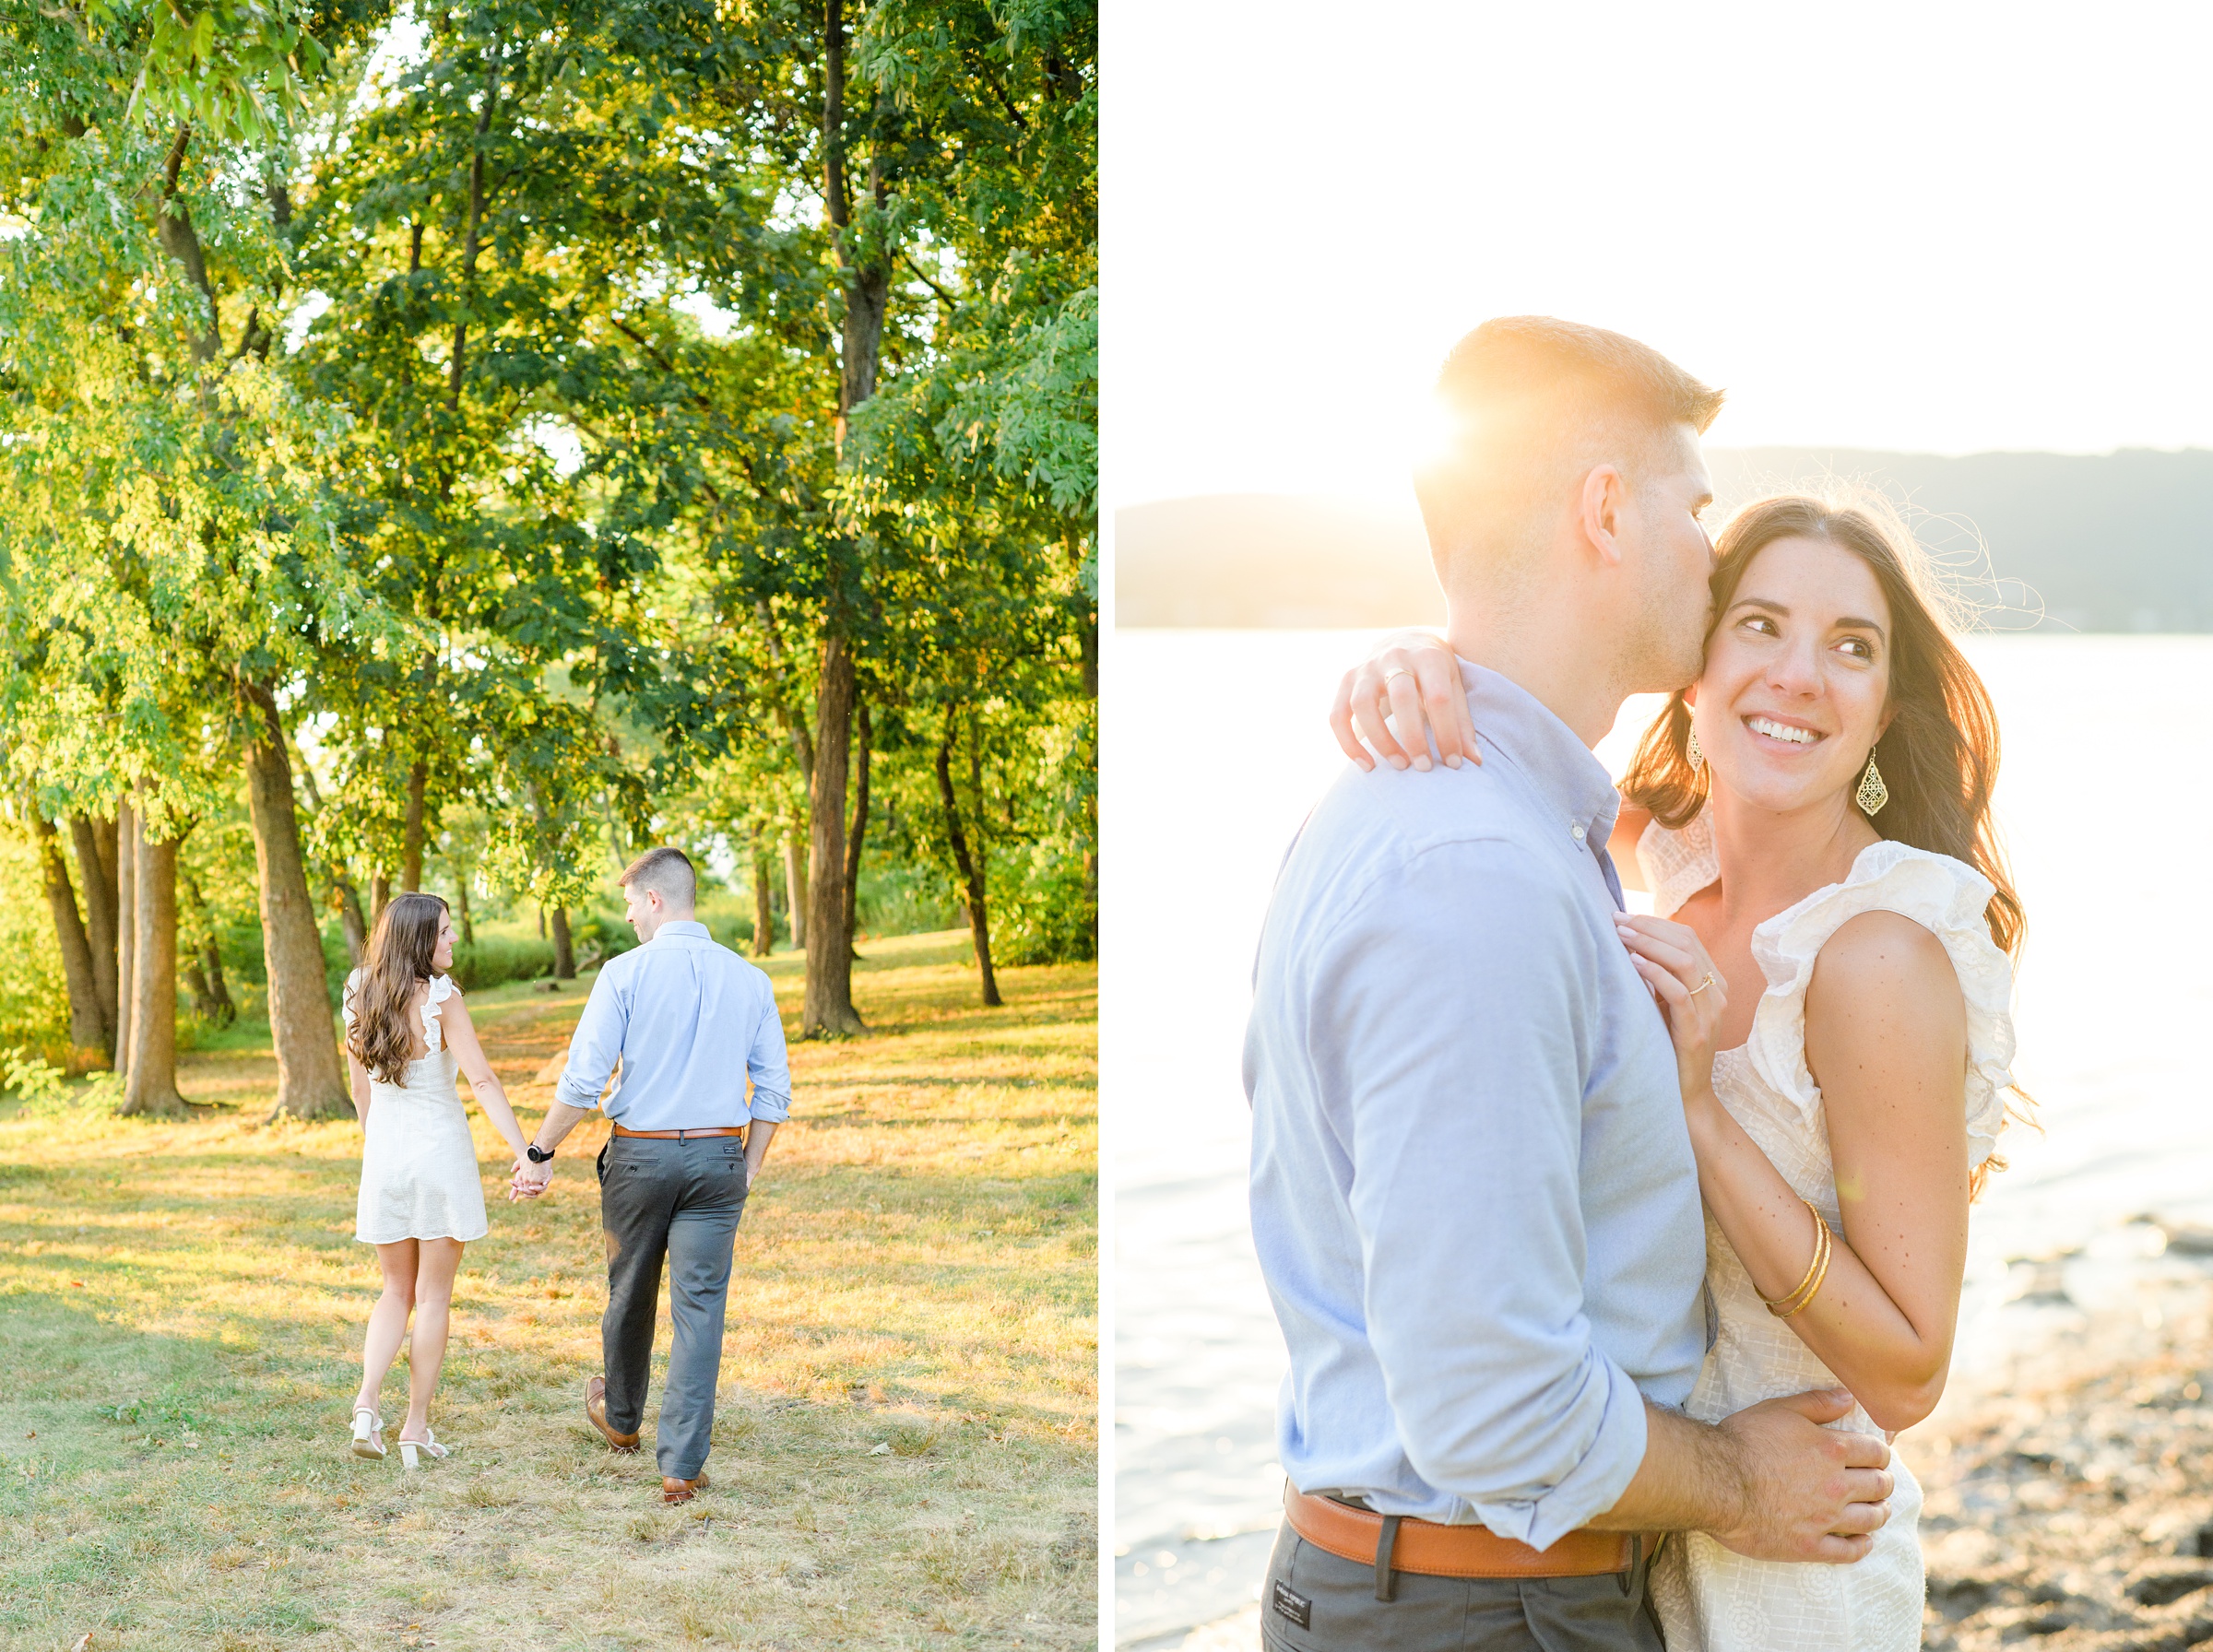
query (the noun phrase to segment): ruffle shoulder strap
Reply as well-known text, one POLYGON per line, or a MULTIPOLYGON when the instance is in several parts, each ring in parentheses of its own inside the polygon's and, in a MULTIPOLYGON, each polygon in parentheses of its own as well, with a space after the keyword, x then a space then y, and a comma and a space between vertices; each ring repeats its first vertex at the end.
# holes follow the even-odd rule
POLYGON ((1870 911, 1896 912, 1924 926, 1943 944, 1955 968, 1967 1009, 1969 1054, 1965 1098, 1970 1169, 1989 1158, 2003 1121, 2016 1040, 2011 1017, 2011 962, 1991 938, 1983 914, 1994 888, 1980 872, 1955 858, 1888 840, 1863 850, 1845 881, 1820 890, 1757 927, 1752 950, 1769 985, 1756 1009, 1746 1054, 1764 1081, 1813 1116, 1820 1098, 1805 1055, 1805 1008, 1807 989, 1822 946, 1849 920, 1870 911))
POLYGON ((440 974, 432 978, 424 997, 421 1009, 428 1052, 435 1054, 443 1048, 443 1040, 440 1010, 444 1001, 457 991, 449 975, 440 974))
POLYGON ((1647 889, 1652 893, 1654 915, 1671 917, 1689 898, 1717 880, 1721 873, 1710 822, 1703 810, 1680 829, 1669 829, 1654 819, 1639 839, 1636 853, 1647 889))

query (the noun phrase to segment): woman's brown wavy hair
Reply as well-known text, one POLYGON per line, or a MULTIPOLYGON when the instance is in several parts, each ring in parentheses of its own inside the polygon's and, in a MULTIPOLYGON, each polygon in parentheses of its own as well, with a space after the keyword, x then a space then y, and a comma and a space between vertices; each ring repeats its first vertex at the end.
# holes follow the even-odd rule
POLYGON ((420 1035, 420 1017, 409 1017, 409 1003, 417 988, 434 975, 432 961, 448 906, 440 896, 404 892, 393 898, 380 916, 368 944, 366 960, 354 993, 354 1021, 346 1046, 364 1068, 383 1083, 403 1083, 412 1046, 420 1035))
MULTIPOLYGON (((1881 503, 1790 494, 1757 501, 1732 516, 1716 541, 1717 565, 1710 582, 1716 626, 1729 608, 1743 577, 1760 550, 1782 538, 1823 541, 1858 556, 1874 572, 1892 616, 1888 700, 1890 720, 1874 752, 1890 800, 1870 822, 1883 837, 1951 856, 1975 867, 1995 887, 1984 915, 1993 941, 2018 959, 2025 916, 1989 814, 2001 754, 1998 726, 1989 691, 1956 642, 1945 600, 1912 535, 1881 503)), ((1646 731, 1622 785, 1623 796, 1671 829, 1687 825, 1706 803, 1710 769, 1691 766, 1685 752, 1692 718, 1680 690, 1646 731)), ((1987 1171, 2005 1167, 1995 1157, 1970 1181, 1978 1194, 1987 1171)))

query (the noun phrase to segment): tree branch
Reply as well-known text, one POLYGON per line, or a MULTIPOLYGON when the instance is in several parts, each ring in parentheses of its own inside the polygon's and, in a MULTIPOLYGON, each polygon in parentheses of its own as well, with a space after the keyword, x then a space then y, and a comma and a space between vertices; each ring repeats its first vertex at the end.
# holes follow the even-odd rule
POLYGON ((189 121, 181 124, 165 159, 161 191, 157 205, 157 239, 166 254, 182 266, 188 279, 200 290, 208 304, 209 317, 207 332, 193 343, 195 363, 204 364, 220 354, 219 307, 207 270, 204 253, 187 210, 176 198, 192 128, 189 121))
POLYGON ((925 272, 909 253, 902 252, 901 255, 916 277, 933 291, 950 309, 957 306, 956 300, 925 272))
POLYGON ((826 62, 822 135, 824 153, 826 206, 842 254, 844 251, 844 232, 849 226, 850 213, 846 175, 843 131, 845 110, 845 38, 842 0, 826 0, 825 19, 826 62))

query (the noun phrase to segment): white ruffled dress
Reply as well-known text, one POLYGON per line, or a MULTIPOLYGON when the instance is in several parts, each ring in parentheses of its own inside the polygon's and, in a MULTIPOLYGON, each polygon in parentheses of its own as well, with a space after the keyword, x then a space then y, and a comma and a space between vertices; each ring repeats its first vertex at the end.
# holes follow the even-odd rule
MULTIPOLYGON (((1815 1202, 1834 1230, 1841 1230, 1822 1098, 1805 1060, 1805 999, 1821 947, 1848 920, 1870 910, 1899 913, 1923 926, 1947 947, 1966 999, 1969 1048, 1965 1096, 1970 1167, 1989 1158, 2003 1122, 2014 1046, 2011 963, 1992 940, 1982 914, 1994 888, 1976 869, 1950 857, 1887 840, 1863 850, 1845 881, 1819 890, 1755 929, 1752 950, 1767 982, 1746 1044, 1716 1055, 1714 1075, 1717 1096, 1799 1195, 1815 1202)), ((1703 1533, 1678 1533, 1663 1547, 1650 1582, 1671 1652, 1912 1652, 1922 1645, 1924 1585, 1917 1529, 1922 1491, 1904 1461, 1895 1457, 1892 1514, 1866 1559, 1847 1566, 1764 1562, 1737 1556, 1703 1533)), ((1719 1333, 1686 1410, 1710 1422, 1765 1399, 1839 1385, 1786 1323, 1771 1316, 1711 1214, 1707 1219, 1708 1280, 1719 1315, 1719 1333)), ((1667 916, 1720 876, 1710 822, 1702 815, 1676 832, 1653 823, 1639 846, 1657 914, 1667 916)), ((1858 1406, 1835 1427, 1880 1433, 1858 1406)))
MULTIPOLYGON (((372 1078, 357 1210, 356 1240, 374 1244, 439 1237, 470 1242, 486 1236, 488 1225, 479 1166, 465 1108, 457 1092, 458 1059, 443 1044, 440 1007, 456 990, 447 975, 433 977, 420 1007, 427 1053, 408 1064, 399 1085, 372 1078)), ((341 1012, 349 1035, 355 1022, 354 1000, 360 979, 358 971, 347 980, 341 1012)))

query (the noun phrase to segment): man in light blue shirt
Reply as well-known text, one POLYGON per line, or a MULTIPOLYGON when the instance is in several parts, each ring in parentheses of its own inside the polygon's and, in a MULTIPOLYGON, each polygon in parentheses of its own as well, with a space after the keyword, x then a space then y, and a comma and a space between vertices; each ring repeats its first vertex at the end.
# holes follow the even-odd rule
POLYGON ((1291 1358, 1278 1414, 1287 1512, 1262 1592, 1262 1640, 1272 1652, 1661 1652, 1660 1632, 1640 1587, 1651 1533, 1688 1528, 1764 1559, 1854 1558, 1888 1514, 1884 1442, 1825 1430, 1852 1402, 1837 1393, 1772 1400, 1710 1427, 1680 1415, 1706 1351, 1703 1215, 1670 1037, 1614 930, 1621 890, 1606 849, 1619 802, 1594 746, 1629 693, 1683 686, 1700 667, 1712 549, 1698 519, 1710 494, 1698 442, 1722 398, 1635 340, 1545 317, 1489 322, 1456 347, 1438 386, 1456 426, 1446 453, 1416 479, 1482 761, 1438 771, 1423 747, 1342 778, 1315 808, 1283 867, 1260 948, 1244 1069, 1255 1116, 1251 1191, 1255 1245, 1291 1358))
POLYGON ((694 918, 695 872, 681 851, 663 846, 644 854, 622 874, 627 915, 644 944, 603 964, 572 1040, 567 1065, 515 1184, 521 1193, 543 1191, 556 1146, 590 1110, 603 1108, 613 1128, 597 1162, 609 1258, 609 1305, 603 1319, 603 1375, 586 1384, 586 1416, 616 1451, 634 1451, 639 1444, 663 1259, 669 1262, 673 1340, 656 1440, 665 1503, 687 1502, 704 1488, 735 1231, 777 1125, 789 1115, 790 1080, 781 1021, 766 974, 716 942, 694 918))

